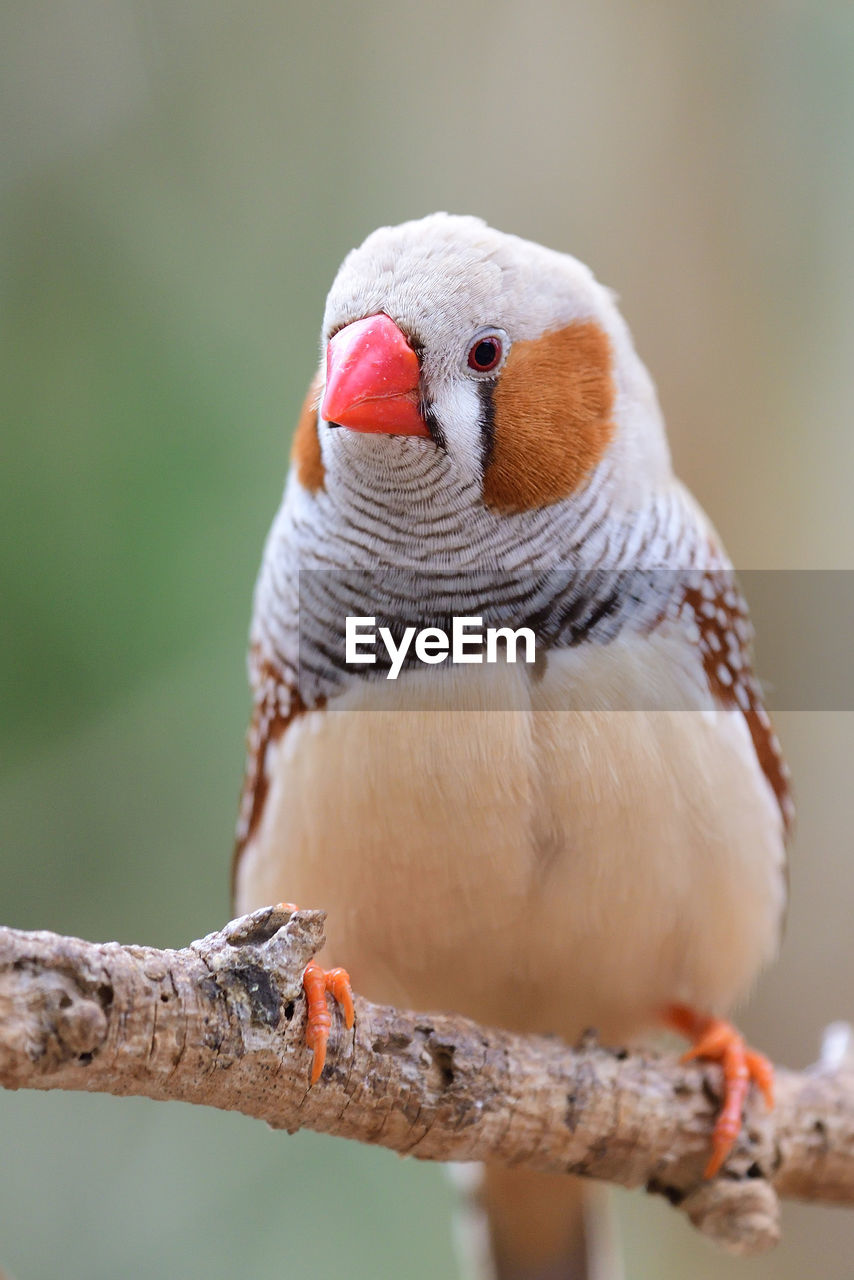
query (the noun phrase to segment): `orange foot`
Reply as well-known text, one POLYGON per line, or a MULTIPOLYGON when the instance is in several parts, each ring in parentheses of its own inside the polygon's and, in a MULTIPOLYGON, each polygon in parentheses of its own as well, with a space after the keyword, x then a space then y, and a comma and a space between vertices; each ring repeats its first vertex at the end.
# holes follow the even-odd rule
POLYGON ((720 1019, 698 1015, 687 1005, 671 1005, 663 1012, 663 1019, 668 1026, 693 1041, 693 1045, 683 1056, 683 1061, 701 1058, 719 1062, 723 1068, 724 1084, 724 1102, 713 1131, 712 1154, 704 1172, 705 1179, 715 1176, 732 1150, 742 1125, 742 1109, 751 1079, 758 1085, 769 1108, 774 1106, 773 1084, 774 1078, 773 1066, 765 1056, 746 1047, 743 1037, 730 1023, 720 1019))
MULTIPOLYGON (((332 1020, 327 1004, 326 993, 331 993, 335 1001, 342 1007, 347 1028, 352 1028, 354 1021, 354 1006, 349 974, 342 968, 324 969, 313 959, 306 967, 302 979, 307 1008, 306 1044, 312 1051, 313 1056, 310 1085, 315 1085, 325 1066, 327 1044, 331 1028, 332 1020)), ((293 911, 299 910, 294 903, 279 903, 280 908, 293 911)))

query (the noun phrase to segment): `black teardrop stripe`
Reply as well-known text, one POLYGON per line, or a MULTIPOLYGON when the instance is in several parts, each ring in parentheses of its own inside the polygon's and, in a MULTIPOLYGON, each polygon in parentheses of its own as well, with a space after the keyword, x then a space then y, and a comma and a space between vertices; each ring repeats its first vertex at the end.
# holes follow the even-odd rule
POLYGON ((481 405, 480 425, 482 440, 482 447, 481 464, 484 476, 490 464, 494 452, 495 432, 494 381, 484 380, 479 383, 479 393, 481 405))

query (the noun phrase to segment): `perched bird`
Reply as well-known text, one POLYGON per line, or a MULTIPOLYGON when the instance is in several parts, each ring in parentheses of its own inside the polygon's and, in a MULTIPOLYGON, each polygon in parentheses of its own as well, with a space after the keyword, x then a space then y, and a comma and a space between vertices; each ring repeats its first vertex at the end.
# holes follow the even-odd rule
MULTIPOLYGON (((750 624, 720 540, 698 505, 674 477, 655 391, 610 292, 576 259, 494 230, 477 218, 438 214, 375 232, 346 258, 329 293, 322 327, 322 359, 299 419, 284 498, 268 538, 255 594, 249 663, 254 702, 235 866, 236 907, 242 912, 284 899, 327 910, 327 955, 305 973, 317 1081, 336 997, 350 1019, 349 979, 368 999, 453 1012, 521 1032, 557 1033, 572 1043, 589 1026, 615 1045, 665 1023, 689 1037, 692 1053, 724 1064, 725 1092, 706 1174, 716 1174, 735 1141, 751 1079, 771 1098, 771 1068, 724 1019, 777 948, 785 897, 784 843, 792 812, 787 773, 750 666, 750 624), (536 661, 512 661, 508 642, 492 663, 445 659, 421 660, 410 649, 395 680, 379 645, 374 664, 348 662, 344 637, 346 617, 384 623, 398 646, 407 626, 450 630, 455 617, 530 629, 536 638, 536 661)), ((586 1275, 578 1184, 569 1179, 487 1168, 484 1191, 498 1277, 586 1275)))

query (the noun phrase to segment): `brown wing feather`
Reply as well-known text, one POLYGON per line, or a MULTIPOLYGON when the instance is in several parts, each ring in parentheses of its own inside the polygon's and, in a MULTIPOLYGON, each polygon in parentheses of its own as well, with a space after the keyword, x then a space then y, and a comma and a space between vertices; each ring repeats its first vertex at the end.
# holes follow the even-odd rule
POLYGON ((700 651, 709 688, 717 703, 724 707, 741 710, 749 729, 759 763, 777 799, 786 831, 791 829, 794 819, 794 809, 789 772, 765 705, 761 687, 753 672, 752 661, 753 632, 747 607, 730 570, 704 574, 700 585, 690 585, 685 591, 683 604, 697 628, 700 651))
POLYGON ((231 892, 233 901, 239 860, 243 850, 257 828, 261 818, 269 787, 266 765, 267 748, 282 736, 292 722, 307 710, 297 690, 289 688, 283 680, 281 671, 272 664, 259 659, 256 653, 252 662, 255 697, 246 739, 246 759, 232 862, 231 879, 231 892))

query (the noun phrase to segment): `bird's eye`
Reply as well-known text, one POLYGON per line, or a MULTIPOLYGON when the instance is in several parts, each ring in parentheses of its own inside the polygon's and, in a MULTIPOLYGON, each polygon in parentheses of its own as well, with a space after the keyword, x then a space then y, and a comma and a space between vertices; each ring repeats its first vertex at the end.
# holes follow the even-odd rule
POLYGON ((504 348, 501 338, 496 333, 486 333, 477 336, 469 349, 467 359, 468 367, 472 370, 479 373, 487 373, 496 369, 502 360, 504 348))

